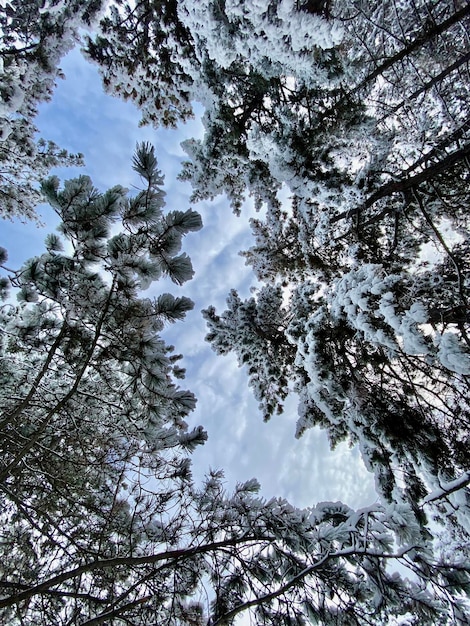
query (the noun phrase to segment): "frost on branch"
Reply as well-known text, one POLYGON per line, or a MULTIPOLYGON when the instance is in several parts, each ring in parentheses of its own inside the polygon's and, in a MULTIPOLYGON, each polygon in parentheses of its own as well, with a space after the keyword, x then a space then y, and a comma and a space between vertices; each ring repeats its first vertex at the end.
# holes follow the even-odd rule
POLYGON ((51 98, 56 82, 62 75, 59 65, 61 58, 79 42, 79 30, 90 26, 102 4, 93 0, 73 0, 69 2, 40 2, 36 0, 14 1, 5 3, 0 15, 0 216, 9 218, 17 216, 23 219, 35 219, 34 208, 42 199, 38 186, 39 181, 47 176, 51 168, 58 166, 82 164, 82 155, 69 154, 50 141, 36 138, 37 129, 33 126, 38 104, 51 98))
POLYGON ((202 312, 210 331, 206 337, 218 354, 226 354, 231 351, 236 352, 240 366, 246 365, 250 384, 266 421, 274 414, 282 412, 282 404, 287 395, 292 349, 284 335, 287 320, 285 311, 282 306, 282 290, 266 286, 260 292, 257 298, 251 298, 243 303, 236 292, 232 291, 227 301, 228 308, 220 317, 212 307, 202 312))
POLYGON ((298 436, 315 425, 325 429, 333 446, 344 439, 359 448, 366 466, 375 476, 378 493, 383 500, 411 506, 420 524, 426 526, 426 515, 432 515, 455 542, 468 542, 463 516, 468 509, 468 490, 463 486, 425 513, 419 503, 429 494, 467 474, 469 467, 469 364, 470 348, 469 303, 470 276, 468 194, 469 123, 468 54, 469 7, 447 1, 431 6, 427 3, 328 3, 329 15, 319 15, 326 27, 342 24, 342 36, 328 48, 306 37, 311 74, 307 75, 300 47, 298 69, 292 67, 287 47, 297 45, 291 24, 302 34, 303 11, 316 20, 315 3, 256 3, 251 10, 243 3, 205 4, 213 13, 204 25, 195 7, 187 10, 199 30, 198 47, 210 59, 204 69, 205 137, 185 144, 190 161, 184 166, 183 177, 192 183, 196 200, 225 193, 237 213, 249 194, 264 212, 251 223, 256 242, 243 254, 264 286, 244 302, 231 293, 226 312, 206 311, 210 342, 218 353, 234 352, 246 369, 264 418, 283 407, 284 394, 293 387, 299 395, 298 436), (261 329, 256 326, 256 311, 266 298, 276 328, 261 329), (288 8, 290 24, 281 21, 283 8, 288 8), (278 294, 276 301, 265 297, 268 290, 278 294), (243 57, 242 45, 251 53, 243 57))

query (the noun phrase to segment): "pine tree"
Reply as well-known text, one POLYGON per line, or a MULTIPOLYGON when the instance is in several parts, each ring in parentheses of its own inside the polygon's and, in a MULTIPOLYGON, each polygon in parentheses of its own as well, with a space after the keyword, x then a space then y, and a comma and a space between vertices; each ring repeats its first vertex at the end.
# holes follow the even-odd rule
POLYGON ((142 111, 142 122, 173 127, 179 122, 192 117, 193 75, 192 66, 195 59, 191 37, 178 15, 178 2, 174 0, 140 0, 134 3, 120 2, 110 3, 109 10, 97 26, 97 32, 87 37, 86 54, 88 58, 98 64, 106 91, 134 101, 142 111))
MULTIPOLYGON (((409 501, 420 519, 417 502, 445 481, 464 479, 470 469, 468 383, 470 348, 468 333, 468 216, 468 42, 465 36, 469 7, 443 2, 431 10, 423 2, 397 9, 395 3, 334 3, 327 19, 342 25, 342 40, 322 55, 320 42, 309 43, 317 74, 303 75, 292 68, 284 45, 295 41, 279 18, 280 5, 266 13, 258 6, 259 25, 244 29, 246 57, 235 43, 225 55, 217 49, 228 50, 227 38, 211 28, 197 30, 199 43, 217 69, 203 75, 208 85, 214 75, 224 88, 207 107, 205 139, 185 145, 191 158, 182 175, 194 184, 196 199, 226 192, 237 211, 247 191, 266 204, 266 217, 253 221, 256 243, 245 255, 259 279, 269 284, 244 303, 232 292, 224 314, 208 308, 209 339, 217 353, 235 352, 246 369, 265 419, 279 411, 289 386, 300 393, 298 435, 315 424, 327 429, 333 445, 344 438, 360 447, 366 465, 375 473, 378 492, 387 501, 409 501), (267 19, 273 35, 262 70, 254 51, 264 31, 259 24, 267 19), (292 191, 292 207, 281 206, 275 194, 282 184, 292 191), (420 260, 421 251, 432 245, 437 249, 433 262, 420 260), (283 321, 260 330, 259 317, 283 321), (228 112, 234 108, 239 123, 234 132, 228 112), (237 80, 243 66, 244 80, 237 80)), ((225 22, 240 25, 242 10, 225 4, 225 22)), ((452 505, 468 511, 468 495, 464 489, 450 497, 452 505)), ((450 529, 461 529, 462 517, 445 516, 450 529)))
MULTIPOLYGON (((48 235, 45 254, 28 260, 20 270, 8 273, 22 303, 16 307, 6 303, 2 310, 2 477, 4 549, 12 552, 1 577, 14 589, 19 571, 21 585, 36 584, 52 567, 60 570, 81 562, 87 555, 106 559, 119 553, 121 544, 129 540, 128 550, 140 544, 138 525, 146 522, 146 507, 139 504, 139 489, 145 491, 145 476, 157 476, 165 485, 165 477, 185 475, 185 460, 171 449, 191 449, 206 438, 201 427, 189 432, 184 418, 196 405, 192 393, 179 389, 172 378, 181 378, 185 372, 178 365, 179 356, 158 336, 165 324, 182 319, 193 303, 187 298, 163 294, 154 300, 136 295, 164 273, 179 285, 193 276, 189 258, 180 252, 182 236, 201 227, 200 215, 190 210, 162 213, 164 195, 153 149, 145 144, 138 146, 133 166, 148 186, 133 198, 120 186, 100 195, 86 175, 67 182, 61 191, 56 177, 44 182, 43 190, 61 220, 60 235, 48 235), (135 472, 134 491, 126 493, 125 476, 135 472), (129 502, 135 500, 134 518, 129 515, 129 502)), ((51 604, 42 617, 45 624, 60 607, 52 593, 51 604)), ((166 489, 154 499, 165 498, 166 489)))
POLYGON ((256 623, 382 624, 412 614, 419 623, 468 623, 469 405, 470 342, 468 332, 468 4, 446 0, 437 3, 256 1, 114 3, 102 21, 97 38, 88 41, 88 55, 100 64, 107 89, 139 103, 144 121, 172 126, 190 116, 192 99, 206 106, 204 140, 185 143, 190 160, 181 175, 193 184, 195 200, 225 193, 238 213, 247 194, 267 213, 253 223, 256 243, 244 256, 267 285, 245 303, 233 291, 224 314, 208 308, 209 338, 217 352, 235 351, 247 369, 266 419, 279 410, 289 388, 299 393, 298 435, 315 424, 327 429, 333 445, 344 438, 359 446, 365 463, 375 475, 381 504, 358 513, 330 502, 305 513, 276 500, 266 504, 252 495, 256 483, 244 484, 231 498, 224 495, 219 475, 210 476, 203 490, 194 489, 181 451, 203 441, 201 429, 187 434, 185 419, 195 400, 171 381, 182 373, 158 335, 165 320, 179 319, 191 304, 167 294, 152 302, 138 298, 137 291, 165 272, 178 284, 192 276, 188 258, 179 254, 181 234, 201 225, 192 211, 160 216, 159 180, 152 151, 142 146, 135 164, 148 183, 147 191, 128 201, 120 187, 98 196, 86 178, 69 183, 61 193, 53 180, 44 189, 63 217, 63 234, 73 242, 73 255, 60 254, 58 238, 48 238, 48 252, 12 276, 24 301, 37 303, 4 309, 5 451, 3 468, 5 536, 1 544, 14 558, 3 579, 5 619, 26 623, 99 623, 123 617, 131 623, 231 623, 242 610, 251 610, 256 623), (398 561, 413 573, 412 582, 400 578, 387 564, 398 561), (111 237, 106 230, 119 213, 124 231, 111 237), (292 195, 291 206, 282 205, 277 191, 284 185, 292 195), (36 372, 33 387, 18 397, 31 371, 36 372), (147 488, 149 476, 157 476, 159 488, 147 488), (437 250, 431 262, 423 255, 431 245, 437 250), (90 476, 80 480, 84 460, 90 476), (84 534, 85 517, 95 530, 84 534))
MULTIPOLYGON (((225 193, 237 213, 248 195, 267 213, 253 222, 256 244, 244 254, 258 277, 268 285, 244 303, 232 291, 224 314, 208 308, 209 339, 218 353, 234 351, 247 370, 265 418, 279 411, 288 388, 296 387, 300 397, 298 435, 315 424, 326 428, 333 445, 344 438, 359 446, 367 466, 375 473, 377 488, 385 502, 408 502, 424 529, 427 523, 418 504, 446 484, 461 485, 431 513, 445 525, 447 535, 468 537, 464 518, 468 511, 469 432, 468 225, 468 25, 470 10, 467 4, 444 0, 436 4, 355 1, 327 3, 207 1, 196 4, 180 0, 174 14, 183 27, 190 54, 180 55, 173 45, 170 57, 192 78, 190 96, 204 105, 205 138, 184 144, 189 158, 181 175, 193 185, 195 201, 225 193), (278 191, 284 186, 291 193, 291 206, 282 205, 278 191), (430 262, 424 255, 430 248, 437 250, 430 262)), ((145 88, 138 91, 140 99, 147 97, 145 88)))
POLYGON ((36 219, 34 209, 42 198, 38 182, 47 177, 51 168, 61 165, 82 165, 82 154, 69 154, 50 141, 36 138, 37 129, 34 124, 38 104, 50 99, 57 79, 62 76, 59 65, 61 58, 78 43, 80 30, 91 26, 102 4, 101 0, 46 1, 28 0, 3 2, 0 11, 0 181, 0 216, 36 219))

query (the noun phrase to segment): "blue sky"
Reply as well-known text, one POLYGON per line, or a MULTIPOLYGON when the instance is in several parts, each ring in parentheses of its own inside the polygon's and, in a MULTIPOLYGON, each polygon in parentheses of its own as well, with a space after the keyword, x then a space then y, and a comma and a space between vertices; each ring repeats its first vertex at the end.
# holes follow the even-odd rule
MULTIPOLYGON (((352 506, 368 505, 375 500, 372 477, 363 467, 358 451, 341 444, 334 452, 330 451, 325 432, 310 430, 299 441, 294 438, 297 417, 295 397, 288 402, 284 414, 264 423, 247 384, 247 378, 233 356, 217 357, 203 338, 207 331, 199 311, 212 303, 220 312, 224 309, 225 299, 231 287, 237 289, 242 297, 248 297, 254 278, 237 251, 253 245, 247 219, 255 213, 249 205, 245 207, 240 218, 234 217, 223 198, 199 203, 192 207, 202 214, 204 229, 185 238, 184 249, 191 257, 195 271, 195 278, 182 287, 158 283, 149 290, 149 295, 165 291, 190 297, 196 305, 185 321, 171 328, 164 337, 185 357, 182 364, 188 370, 184 386, 192 390, 198 398, 197 408, 191 419, 191 425, 203 424, 209 435, 208 443, 193 454, 194 474, 199 480, 208 468, 225 470, 228 488, 256 476, 261 483, 263 496, 284 496, 297 506, 308 506, 324 500, 341 500, 352 506)), ((184 154, 179 143, 189 137, 202 137, 203 128, 198 118, 176 130, 138 128, 139 114, 133 105, 104 95, 96 68, 82 60, 79 51, 73 51, 61 63, 67 79, 60 82, 52 101, 41 106, 37 125, 42 136, 73 152, 83 152, 86 168, 71 168, 57 172, 61 180, 85 173, 91 176, 96 186, 102 190, 117 184, 129 187, 140 183, 130 166, 136 141, 149 141, 156 147, 160 168, 165 175, 167 208, 185 210, 191 206, 189 185, 176 180, 184 154)), ((42 252, 44 237, 56 227, 52 213, 45 207, 39 211, 46 227, 3 221, 0 244, 9 250, 9 267, 18 267, 27 257, 42 252)))

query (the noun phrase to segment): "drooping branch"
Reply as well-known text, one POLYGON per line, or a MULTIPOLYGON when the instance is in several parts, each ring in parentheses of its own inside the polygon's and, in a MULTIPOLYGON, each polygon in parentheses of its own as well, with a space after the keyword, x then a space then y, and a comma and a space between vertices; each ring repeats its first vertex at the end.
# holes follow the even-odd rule
POLYGON ((465 488, 470 484, 470 471, 467 471, 459 477, 452 481, 448 483, 444 483, 440 488, 434 491, 424 498, 422 502, 421 507, 445 498, 455 492, 465 488))
MULTIPOLYGON (((93 595, 88 593, 49 589, 42 592, 45 595, 62 598, 61 597, 81 599, 89 601, 93 603, 104 605, 109 601, 106 598, 93 595)), ((14 590, 23 589, 29 589, 28 585, 21 583, 0 580, 0 587, 7 589, 16 589, 14 590)))

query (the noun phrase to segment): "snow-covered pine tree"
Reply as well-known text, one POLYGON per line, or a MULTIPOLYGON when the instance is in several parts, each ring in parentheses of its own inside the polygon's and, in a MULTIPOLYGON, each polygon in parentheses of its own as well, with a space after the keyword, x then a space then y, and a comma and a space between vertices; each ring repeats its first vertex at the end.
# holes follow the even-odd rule
POLYGON ((178 17, 178 2, 174 0, 139 0, 135 2, 110 2, 106 13, 97 27, 97 33, 91 33, 87 39, 86 56, 98 64, 106 91, 135 102, 142 111, 142 122, 171 127, 193 116, 192 105, 195 62, 192 37, 178 17))
MULTIPOLYGON (((187 466, 180 450, 191 450, 206 439, 201 427, 189 432, 184 420, 196 404, 192 393, 179 388, 173 379, 185 375, 172 348, 158 336, 165 324, 182 319, 193 306, 189 298, 163 294, 154 300, 137 295, 164 274, 180 285, 193 276, 189 258, 180 252, 182 236, 201 227, 200 215, 190 210, 163 212, 164 194, 153 148, 143 143, 136 151, 134 167, 146 183, 146 188, 132 198, 123 187, 115 187, 101 195, 86 176, 66 182, 61 191, 56 177, 44 182, 43 191, 61 220, 60 235, 48 235, 45 253, 26 262, 19 271, 6 270, 8 278, 18 290, 19 306, 7 303, 2 306, 1 426, 2 456, 0 475, 2 499, 2 596, 15 594, 51 575, 92 560, 121 555, 137 552, 148 520, 149 501, 158 510, 158 502, 179 501, 178 483, 184 483, 187 466), (156 480, 155 496, 143 497, 149 478, 156 480), (128 474, 133 488, 124 486, 128 474), (170 477, 174 477, 172 490, 168 488, 170 477)), ((23 607, 27 623, 66 623, 75 613, 71 605, 61 618, 62 594, 51 593, 23 607)), ((101 573, 90 582, 91 595, 111 592, 119 575, 108 578, 101 573)), ((13 602, 13 609, 3 613, 5 620, 16 619, 23 623, 23 609, 13 602)), ((74 619, 77 624, 88 615, 79 611, 74 619)), ((63 597, 76 597, 69 588, 63 597)))
MULTIPOLYGON (((210 58, 225 89, 207 106, 205 139, 185 144, 191 159, 182 174, 194 184, 196 199, 226 191, 237 211, 246 191, 267 204, 267 217, 253 221, 256 243, 245 255, 258 277, 269 285, 244 303, 233 292, 223 315, 208 308, 209 339, 218 353, 234 350, 244 365, 266 418, 280 407, 290 381, 301 393, 298 435, 315 423, 327 428, 333 443, 345 438, 360 446, 367 466, 375 472, 379 494, 391 501, 409 500, 420 517, 418 502, 442 482, 465 480, 470 467, 468 384, 470 345, 468 334, 468 145, 468 6, 443 2, 430 9, 425 2, 397 8, 396 3, 336 3, 332 4, 327 21, 342 25, 342 38, 323 59, 324 72, 306 77, 293 69, 283 46, 295 42, 278 15, 282 5, 257 6, 259 22, 251 30, 243 20, 250 11, 225 3, 224 23, 236 25, 246 38, 244 49, 252 51, 265 33, 261 20, 269 21, 271 47, 265 47, 262 67, 255 52, 245 53, 235 44, 224 54, 227 39, 208 26, 207 42, 201 43, 205 31, 199 23, 199 45, 210 58), (274 194, 281 184, 292 191, 292 207, 280 206, 274 194), (240 124, 234 133, 227 114, 232 106, 240 124), (283 321, 261 329, 259 318, 283 321), (259 98, 250 95, 264 83, 259 98), (234 79, 243 67, 244 81, 234 79), (262 186, 256 172, 265 172, 262 186), (258 103, 247 112, 247 102, 258 103)), ((469 507, 465 487, 450 497, 451 503, 433 514, 459 534, 469 507)), ((321 44, 310 42, 311 64, 321 58, 321 44)))
MULTIPOLYGON (((269 207, 268 220, 275 222, 280 208, 276 193, 281 185, 287 185, 295 197, 297 208, 317 238, 331 241, 335 234, 347 237, 351 226, 359 227, 374 247, 378 230, 385 229, 389 248, 406 227, 405 209, 417 207, 411 192, 418 185, 431 184, 450 175, 460 187, 465 185, 465 161, 468 156, 467 88, 468 44, 466 35, 470 10, 466 4, 445 0, 432 7, 423 1, 397 7, 395 2, 365 2, 301 3, 290 0, 241 3, 237 0, 193 2, 152 2, 145 0, 133 6, 119 3, 101 23, 99 36, 88 44, 88 54, 100 64, 108 90, 135 100, 143 111, 143 122, 170 123, 185 119, 191 112, 186 103, 193 99, 204 104, 206 133, 202 141, 187 141, 186 146, 190 159, 182 173, 193 184, 195 198, 206 198, 224 192, 238 211, 247 192, 261 205, 265 201, 269 207), (173 122, 163 119, 171 109, 173 122)), ((428 206, 441 215, 437 197, 428 206)), ((442 187, 435 192, 442 197, 442 187)))
MULTIPOLYGON (((245 254, 259 278, 270 284, 245 303, 232 293, 227 311, 220 315, 209 308, 210 338, 217 352, 233 349, 248 367, 256 394, 267 416, 279 408, 289 384, 296 386, 300 394, 298 434, 315 423, 327 428, 333 443, 346 438, 361 446, 365 462, 376 474, 378 491, 387 500, 411 503, 420 522, 425 525, 419 504, 446 483, 459 485, 433 513, 448 533, 466 537, 469 418, 468 250, 469 64, 469 3, 446 0, 434 3, 363 2, 298 3, 291 0, 246 3, 205 1, 197 4, 180 0, 172 14, 183 25, 190 52, 179 55, 173 39, 160 40, 176 67, 184 67, 183 88, 205 106, 205 138, 184 144, 190 158, 182 175, 193 184, 195 200, 225 193, 237 212, 248 194, 267 212, 253 223, 257 243, 245 254), (281 206, 277 192, 283 185, 292 193, 292 207, 281 206), (269 304, 274 325, 259 325, 269 304)), ((139 101, 152 107, 152 91, 137 89, 139 101)), ((144 67, 152 67, 153 58, 141 57, 144 67)))
POLYGON ((249 129, 266 131, 282 133, 282 121, 278 124, 273 122, 305 107, 303 93, 310 80, 318 94, 320 85, 328 91, 338 89, 340 69, 334 46, 342 38, 339 22, 328 20, 321 12, 297 10, 295 1, 242 3, 231 0, 222 4, 209 0, 197 3, 181 1, 169 2, 143 0, 134 6, 119 3, 111 9, 110 16, 101 21, 98 35, 88 43, 87 54, 99 64, 106 88, 111 92, 134 100, 142 110, 142 121, 168 125, 187 118, 191 113, 190 101, 199 101, 205 108, 206 135, 203 144, 188 141, 186 148, 193 161, 184 174, 194 185, 196 198, 210 197, 223 191, 227 193, 234 208, 239 209, 247 187, 258 203, 275 200, 275 192, 279 185, 263 160, 254 158, 247 142, 249 129), (284 74, 286 63, 290 73, 284 74))
POLYGON ((34 124, 38 103, 50 99, 57 79, 62 76, 59 65, 61 58, 78 43, 80 29, 89 28, 101 9, 102 0, 20 0, 9 0, 0 5, 0 216, 5 217, 35 218, 34 209, 40 201, 39 181, 47 177, 51 168, 60 165, 82 164, 82 156, 69 154, 52 142, 36 138, 37 130, 34 124))
MULTIPOLYGON (((312 552, 312 536, 300 541, 304 527, 289 522, 288 533, 277 517, 268 517, 277 541, 263 534, 256 553, 244 530, 234 541, 232 526, 216 525, 238 548, 229 554, 214 543, 214 528, 209 526, 206 544, 184 544, 190 552, 148 551, 142 561, 102 561, 95 547, 65 573, 63 565, 80 543, 68 530, 64 552, 49 519, 38 523, 26 502, 19 514, 12 495, 6 511, 15 527, 14 537, 30 534, 17 563, 42 574, 40 585, 6 577, 3 587, 14 590, 2 606, 34 607, 33 623, 46 603, 60 603, 66 622, 98 623, 131 612, 133 620, 149 620, 142 607, 147 602, 154 618, 158 607, 169 623, 202 621, 203 608, 182 603, 183 590, 197 592, 198 575, 212 576, 215 599, 212 622, 229 622, 241 609, 261 606, 257 622, 300 621, 306 612, 322 623, 363 623, 410 611, 423 621, 464 622, 463 596, 468 593, 466 554, 468 550, 468 312, 468 43, 468 5, 460 2, 335 2, 253 1, 173 2, 117 3, 89 54, 104 67, 110 90, 131 97, 144 109, 144 120, 172 125, 190 114, 189 101, 196 98, 206 106, 204 141, 186 144, 191 161, 182 174, 193 183, 196 199, 226 193, 237 211, 247 193, 268 207, 266 219, 255 222, 257 243, 247 256, 261 277, 277 283, 246 304, 233 297, 234 315, 211 313, 211 338, 224 349, 234 332, 233 350, 252 358, 236 339, 256 338, 258 366, 266 356, 279 361, 260 369, 278 408, 287 385, 276 373, 297 385, 301 398, 299 431, 317 422, 327 428, 333 442, 346 437, 358 442, 385 501, 392 501, 386 517, 396 535, 410 541, 400 554, 421 581, 420 586, 396 584, 383 565, 393 556, 383 551, 384 526, 376 525, 378 512, 360 513, 361 531, 348 513, 343 538, 335 531, 315 534, 326 553, 312 552), (432 555, 426 510, 444 525, 438 554, 432 555), (309 580, 333 554, 345 566, 309 580), (275 192, 286 184, 293 195, 293 208, 281 207, 275 192), (196 560, 178 579, 173 565, 204 553, 216 556, 196 560), (47 567, 31 546, 40 536, 49 553, 47 567), (137 574, 105 576, 113 567, 145 568, 137 574), (240 555, 259 556, 259 567, 251 569, 240 555), (440 251, 430 264, 423 254, 433 244, 440 251), (243 331, 224 322, 239 316, 246 325, 243 331), (377 542, 369 553, 359 541, 361 536, 377 542), (50 578, 43 572, 53 565, 62 569, 50 578), (335 580, 337 586, 331 591, 325 581, 335 580), (271 326, 264 305, 271 307, 271 326), (275 247, 266 246, 272 233, 275 247)), ((46 413, 32 434, 14 422, 13 453, 4 469, 12 481, 22 463, 40 463, 39 449, 49 451, 67 439, 61 430, 58 444, 45 439, 49 419, 46 413)), ((155 262, 134 264, 126 237, 109 245, 125 294, 133 275, 148 281, 154 276, 155 262)), ((57 315, 24 348, 13 348, 26 367, 43 339, 55 353, 57 315)), ((55 269, 48 256, 46 270, 34 263, 26 269, 23 293, 27 300, 43 293, 33 281, 48 282, 55 269)), ((80 343, 96 348, 85 316, 85 329, 69 339, 70 354, 87 362, 80 343)), ((49 394, 41 376, 33 392, 41 394, 41 407, 60 406, 63 381, 49 394)), ((103 435, 103 459, 140 459, 107 449, 108 437, 103 435)), ((96 261, 95 233, 79 227, 91 237, 84 254, 96 261)), ((174 277, 187 275, 188 261, 179 259, 174 277)), ((162 380, 145 379, 146 392, 153 394, 162 380)), ((175 529, 197 542, 175 514, 175 529)), ((213 498, 203 495, 204 512, 217 509, 213 498)), ((126 558, 142 555, 132 539, 126 558)), ((80 366, 72 368, 71 380, 84 380, 80 366)), ((132 521, 144 513, 135 514, 137 499, 129 498, 132 521)), ((219 482, 207 481, 211 495, 220 491, 219 482)), ((97 532, 113 543, 119 532, 97 532)), ((342 519, 336 508, 327 530, 342 519)), ((43 620, 58 619, 57 604, 43 620)), ((104 340, 104 359, 115 358, 104 340)), ((44 484, 55 486, 44 469, 44 484)), ((256 383, 261 403, 264 385, 256 383)), ((253 527, 240 517, 240 528, 253 527)), ((224 504, 229 520, 234 510, 224 504)), ((59 281, 58 294, 68 286, 59 281)), ((245 509, 256 510, 253 499, 245 509)), ((67 364, 68 346, 61 358, 67 364)))

